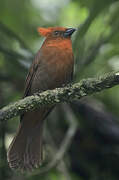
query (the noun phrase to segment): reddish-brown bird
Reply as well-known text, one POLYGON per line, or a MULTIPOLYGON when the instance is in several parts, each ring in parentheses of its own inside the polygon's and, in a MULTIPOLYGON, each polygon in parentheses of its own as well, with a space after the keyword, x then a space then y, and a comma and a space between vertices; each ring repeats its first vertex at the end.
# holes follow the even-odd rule
MULTIPOLYGON (((42 46, 38 52, 31 66, 28 74, 26 80, 25 90, 24 97, 31 95, 39 91, 44 91, 48 89, 53 89, 61 86, 70 82, 71 82, 73 73, 74 59, 72 49, 71 36, 75 30, 74 28, 52 27, 47 28, 38 28, 39 33, 46 38, 42 46)), ((31 170, 36 167, 40 165, 42 161, 42 144, 43 122, 53 107, 46 107, 30 112, 24 113, 21 117, 20 125, 19 129, 10 146, 8 152, 8 160, 10 167, 14 169, 25 170, 31 170)))

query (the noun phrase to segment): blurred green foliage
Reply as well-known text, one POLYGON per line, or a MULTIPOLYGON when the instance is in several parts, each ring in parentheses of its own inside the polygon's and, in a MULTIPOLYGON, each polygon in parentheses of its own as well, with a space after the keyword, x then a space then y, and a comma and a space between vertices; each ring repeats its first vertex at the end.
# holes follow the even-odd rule
MULTIPOLYGON (((72 39, 75 58, 75 67, 74 82, 87 77, 96 77, 104 73, 115 70, 119 70, 119 0, 105 0, 101 1, 95 0, 31 0, 6 0, 4 1, 0 1, 0 107, 2 107, 21 98, 23 95, 24 83, 25 77, 34 55, 38 51, 44 39, 37 34, 37 27, 59 26, 74 27, 78 29, 77 32, 72 39)), ((45 180, 45 179, 52 180, 88 179, 88 177, 78 175, 69 168, 71 165, 70 156, 66 155, 66 170, 59 169, 55 168, 45 174, 41 175, 38 174, 30 176, 12 172, 8 167, 6 160, 6 153, 1 153, 8 145, 10 138, 15 132, 19 122, 18 117, 6 123, 0 125, 0 150, 2 157, 0 168, 0 179, 14 179, 16 178, 22 180, 36 180, 40 179, 45 180)), ((108 111, 119 117, 119 87, 115 87, 94 96, 94 98, 103 103, 108 111)), ((48 124, 52 127, 54 136, 58 137, 58 143, 62 139, 67 127, 63 113, 61 116, 61 111, 56 110, 52 115, 50 119, 51 123, 48 120, 48 124), (65 121, 59 122, 60 117, 65 121), (55 119, 57 121, 51 120, 51 119, 55 119)), ((91 180, 100 178, 98 176, 99 174, 92 167, 91 180)), ((88 170, 89 168, 84 159, 79 163, 87 165, 86 166, 88 170)), ((109 178, 113 180, 113 176, 109 178)))

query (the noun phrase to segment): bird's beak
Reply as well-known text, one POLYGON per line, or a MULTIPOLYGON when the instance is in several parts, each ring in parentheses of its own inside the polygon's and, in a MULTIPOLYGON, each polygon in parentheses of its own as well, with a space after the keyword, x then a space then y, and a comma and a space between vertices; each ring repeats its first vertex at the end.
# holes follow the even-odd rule
POLYGON ((66 31, 64 33, 64 37, 69 37, 77 30, 74 28, 70 28, 66 29, 66 31))

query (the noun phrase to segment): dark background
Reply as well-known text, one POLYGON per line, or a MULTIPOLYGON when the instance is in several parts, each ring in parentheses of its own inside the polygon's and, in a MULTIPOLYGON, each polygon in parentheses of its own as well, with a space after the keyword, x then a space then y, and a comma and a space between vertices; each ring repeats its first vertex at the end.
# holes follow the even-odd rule
MULTIPOLYGON (((35 53, 37 52, 43 42, 43 38, 37 33, 37 27, 59 26, 79 28, 79 29, 72 39, 75 58, 75 65, 74 82, 78 82, 80 79, 90 77, 97 77, 107 72, 119 70, 119 1, 115 0, 58 0, 7 0, 3 1, 1 0, 0 3, 0 108, 12 102, 19 100, 23 95, 24 83, 28 68, 31 63, 35 53)), ((65 106, 59 105, 49 116, 45 126, 44 139, 44 148, 46 163, 49 163, 55 157, 55 153, 59 148, 66 133, 69 125, 68 120, 70 113, 70 118, 75 119, 78 123, 78 129, 72 141, 68 151, 57 166, 40 175, 40 169, 31 175, 27 173, 23 175, 19 173, 11 171, 8 166, 6 159, 6 151, 18 127, 19 117, 11 119, 8 122, 0 123, 0 179, 23 180, 36 180, 40 179, 45 180, 75 180, 79 179, 104 180, 102 179, 114 180, 119 178, 119 146, 118 148, 119 140, 119 87, 117 86, 92 96, 65 106)))

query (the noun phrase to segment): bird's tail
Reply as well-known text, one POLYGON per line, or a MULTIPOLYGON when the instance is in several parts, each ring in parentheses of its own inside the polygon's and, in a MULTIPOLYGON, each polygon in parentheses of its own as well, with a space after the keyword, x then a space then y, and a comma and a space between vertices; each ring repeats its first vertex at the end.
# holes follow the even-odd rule
POLYGON ((43 156, 42 155, 42 136, 43 124, 43 120, 39 120, 39 116, 33 112, 29 112, 31 113, 26 113, 25 115, 26 117, 24 117, 20 125, 20 127, 17 134, 14 138, 8 150, 7 156, 9 165, 12 169, 18 169, 22 171, 28 170, 32 170, 32 169, 37 167, 41 164, 43 156), (27 114, 27 116, 26 115, 27 114))

